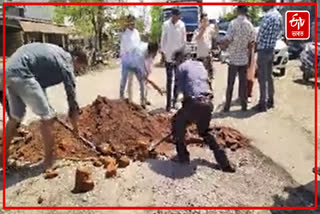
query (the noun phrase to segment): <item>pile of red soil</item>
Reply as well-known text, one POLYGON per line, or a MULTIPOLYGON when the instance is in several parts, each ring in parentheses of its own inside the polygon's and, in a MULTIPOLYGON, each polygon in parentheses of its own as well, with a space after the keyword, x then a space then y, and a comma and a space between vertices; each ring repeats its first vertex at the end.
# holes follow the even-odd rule
MULTIPOLYGON (((150 153, 148 149, 151 145, 170 133, 171 129, 170 117, 164 114, 151 115, 145 112, 138 106, 126 101, 112 100, 102 97, 98 97, 93 104, 83 108, 80 115, 79 124, 80 134, 94 144, 100 152, 100 155, 94 152, 70 131, 58 122, 54 123, 54 131, 56 138, 55 153, 58 158, 75 159, 84 159, 94 157, 101 155, 114 157, 118 160, 124 155, 128 156, 130 159, 143 161, 147 158, 151 158, 160 153, 168 156, 174 147, 170 139, 162 143, 154 153, 150 153)), ((24 128, 29 131, 19 131, 20 136, 13 141, 11 148, 11 158, 24 162, 37 162, 43 158, 43 142, 39 130, 40 122, 35 122, 24 128)), ((223 146, 235 150, 248 145, 249 140, 236 130, 226 127, 214 127, 212 131, 217 137, 217 142, 223 146)), ((202 145, 202 141, 196 134, 196 130, 193 126, 189 128, 186 138, 188 144, 197 144, 202 145)))

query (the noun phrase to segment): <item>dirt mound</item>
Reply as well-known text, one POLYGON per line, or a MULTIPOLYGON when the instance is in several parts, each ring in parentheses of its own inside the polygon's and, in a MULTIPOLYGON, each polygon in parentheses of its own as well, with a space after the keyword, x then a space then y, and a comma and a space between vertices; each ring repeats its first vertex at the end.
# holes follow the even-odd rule
MULTIPOLYGON (((55 153, 58 158, 75 159, 80 159, 95 158, 101 155, 110 156, 115 158, 119 164, 125 155, 134 161, 138 160, 142 161, 158 154, 167 155, 174 149, 171 139, 164 141, 154 153, 150 153, 148 149, 151 145, 158 141, 170 133, 171 124, 170 117, 164 114, 151 115, 145 112, 138 106, 126 101, 112 100, 102 97, 98 97, 93 104, 83 108, 80 115, 79 124, 80 134, 94 144, 98 149, 99 153, 94 152, 69 130, 57 121, 54 125, 54 132, 56 136, 55 153)), ((39 130, 40 122, 34 122, 27 127, 19 130, 19 137, 15 139, 10 149, 12 154, 11 158, 24 162, 37 162, 43 158, 43 144, 39 130)), ((249 140, 233 129, 226 127, 214 127, 212 130, 217 137, 218 143, 233 150, 249 145, 249 140)), ((188 130, 186 144, 193 144, 202 145, 202 140, 197 135, 195 126, 191 126, 188 130)))

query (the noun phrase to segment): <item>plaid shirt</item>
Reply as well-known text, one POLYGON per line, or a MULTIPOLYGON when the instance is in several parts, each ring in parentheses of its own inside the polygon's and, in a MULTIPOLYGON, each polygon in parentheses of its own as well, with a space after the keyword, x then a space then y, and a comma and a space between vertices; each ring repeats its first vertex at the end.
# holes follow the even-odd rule
POLYGON ((268 11, 264 17, 259 30, 257 40, 257 50, 274 49, 276 42, 280 37, 281 36, 282 24, 282 17, 280 13, 274 8, 268 11))

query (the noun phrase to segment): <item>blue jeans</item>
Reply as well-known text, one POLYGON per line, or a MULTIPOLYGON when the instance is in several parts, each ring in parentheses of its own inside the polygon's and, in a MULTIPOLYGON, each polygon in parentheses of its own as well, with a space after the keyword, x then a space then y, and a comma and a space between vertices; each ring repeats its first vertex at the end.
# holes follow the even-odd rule
POLYGON ((134 73, 139 83, 140 89, 140 101, 141 105, 145 105, 145 78, 143 74, 142 76, 142 72, 139 71, 138 68, 131 67, 125 64, 123 64, 122 67, 120 85, 120 98, 123 99, 124 99, 124 92, 127 84, 128 78, 128 74, 129 76, 130 72, 134 73))

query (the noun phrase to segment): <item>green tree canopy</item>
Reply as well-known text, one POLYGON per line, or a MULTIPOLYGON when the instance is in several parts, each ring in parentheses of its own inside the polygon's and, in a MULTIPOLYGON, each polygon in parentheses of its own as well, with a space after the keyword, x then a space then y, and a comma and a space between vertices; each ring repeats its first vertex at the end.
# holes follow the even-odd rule
MULTIPOLYGON (((248 15, 253 25, 257 25, 260 22, 261 18, 261 14, 262 10, 261 6, 249 6, 248 9, 248 15)), ((232 11, 228 13, 224 16, 222 18, 228 21, 230 21, 235 18, 236 18, 237 15, 235 10, 232 11)), ((257 2, 263 2, 260 0, 248 0, 244 2, 246 2, 250 3, 257 2)), ((243 2, 245 1, 239 0, 237 1, 239 2, 243 2)))
POLYGON ((163 6, 152 6, 150 11, 152 20, 151 29, 151 33, 150 38, 151 42, 159 42, 161 37, 162 27, 162 12, 163 6))

